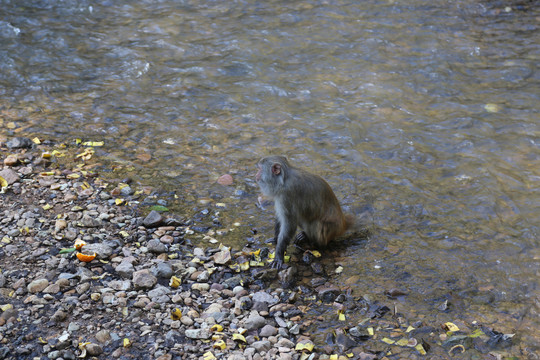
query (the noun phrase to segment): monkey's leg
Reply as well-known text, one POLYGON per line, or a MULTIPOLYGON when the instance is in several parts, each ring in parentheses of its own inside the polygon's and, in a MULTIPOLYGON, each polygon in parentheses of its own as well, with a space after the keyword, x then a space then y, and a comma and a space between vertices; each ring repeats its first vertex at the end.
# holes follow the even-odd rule
POLYGON ((309 240, 306 233, 303 230, 296 235, 293 245, 298 249, 301 251, 305 251, 300 245, 300 244, 305 243, 309 243, 309 240))

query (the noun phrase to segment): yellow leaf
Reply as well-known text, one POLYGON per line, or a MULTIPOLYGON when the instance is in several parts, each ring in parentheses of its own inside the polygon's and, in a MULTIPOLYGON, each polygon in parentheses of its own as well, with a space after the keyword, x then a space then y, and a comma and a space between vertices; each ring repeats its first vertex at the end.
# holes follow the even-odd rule
POLYGON ((80 174, 74 173, 70 173, 72 174, 69 174, 65 177, 68 179, 76 179, 80 177, 80 174))
POLYGON ((81 145, 86 146, 95 147, 99 147, 104 145, 104 142, 102 141, 87 141, 89 142, 85 142, 81 145))
POLYGON ((285 255, 284 258, 284 262, 287 263, 290 261, 290 256, 289 255, 285 255))
POLYGON ((53 207, 49 204, 46 204, 42 206, 43 210, 48 210, 52 208, 53 207))
POLYGON ((42 154, 42 158, 45 159, 50 159, 52 157, 51 153, 45 152, 43 153, 42 154))
POLYGON ((454 324, 450 322, 446 322, 444 325, 447 330, 452 332, 456 332, 459 331, 459 328, 454 324))
POLYGON ((245 271, 249 270, 250 266, 249 262, 247 261, 245 262, 240 264, 240 270, 245 271))
POLYGON ((129 233, 125 231, 120 231, 119 233, 122 237, 126 238, 129 237, 129 233))
POLYGON ((78 145, 83 141, 79 138, 76 138, 75 141, 76 145, 78 145))
POLYGON ((383 340, 380 340, 386 343, 391 345, 395 343, 395 341, 391 339, 384 337, 386 338, 381 339, 383 340))
POLYGON ((312 352, 314 345, 311 341, 306 341, 308 342, 300 342, 296 344, 295 350, 298 351, 302 351, 306 350, 307 351, 312 352))
POLYGON ((125 348, 130 347, 132 343, 131 342, 129 338, 124 338, 123 341, 123 347, 125 348))
POLYGON ((0 311, 1 309, 3 313, 4 312, 8 310, 13 308, 13 305, 11 304, 4 304, 6 305, 1 305, 0 307, 0 311))
POLYGON ((41 344, 47 344, 47 341, 45 340, 41 337, 39 337, 38 340, 41 344))
POLYGON ((210 329, 211 331, 216 332, 222 332, 223 330, 223 326, 219 324, 217 324, 213 325, 210 329))
POLYGON ((40 139, 37 137, 36 137, 32 139, 32 142, 37 145, 40 145, 41 143, 40 139))
POLYGON ((246 340, 244 336, 240 334, 236 333, 232 335, 232 339, 235 341, 240 341, 246 343, 246 340))
POLYGON ((180 309, 176 308, 175 309, 171 311, 171 318, 174 320, 180 320, 182 316, 182 313, 180 309))
POLYGON ((129 313, 128 314, 128 310, 129 312, 128 307, 124 306, 122 309, 122 313, 123 317, 127 317, 129 313))
POLYGON ((181 279, 173 275, 170 279, 169 286, 173 288, 178 288, 181 284, 181 279))
POLYGON ((222 340, 220 340, 218 341, 213 344, 213 348, 218 349, 224 350, 226 347, 226 343, 222 340))
POLYGON ((413 328, 415 327, 409 326, 408 327, 406 331, 406 333, 408 333, 416 328, 413 328))
POLYGON ((395 344, 399 346, 407 346, 409 341, 405 338, 402 338, 395 343, 395 344))
POLYGON ((342 273, 343 269, 343 268, 342 266, 338 266, 335 270, 335 273, 338 274, 342 273))
POLYGON ((320 257, 321 257, 321 253, 319 251, 315 250, 314 250, 310 252, 312 253, 312 255, 317 258, 320 257))
POLYGON ((118 205, 122 205, 120 204, 124 203, 124 199, 118 198, 116 199, 115 200, 115 204, 118 205))
POLYGON ((55 174, 53 171, 49 171, 47 172, 42 172, 41 171, 40 176, 51 176, 55 174))
POLYGON ((213 353, 209 351, 203 354, 203 360, 215 360, 216 358, 213 354, 213 353))
POLYGON ((373 336, 374 335, 374 331, 373 327, 369 327, 368 326, 367 331, 370 336, 373 336))
POLYGON ((340 357, 336 354, 332 354, 331 356, 330 354, 329 360, 338 360, 339 358, 340 357))
POLYGON ((345 315, 343 311, 338 311, 338 317, 340 321, 345 321, 346 319, 345 315))
POLYGON ((62 157, 66 155, 62 152, 57 150, 53 150, 51 153, 52 156, 61 157, 62 157))
POLYGON ((417 344, 415 347, 415 348, 421 355, 425 355, 427 354, 423 346, 421 345, 423 344, 417 344))
POLYGON ((0 187, 5 188, 9 185, 8 184, 6 180, 2 177, 0 175, 0 187))

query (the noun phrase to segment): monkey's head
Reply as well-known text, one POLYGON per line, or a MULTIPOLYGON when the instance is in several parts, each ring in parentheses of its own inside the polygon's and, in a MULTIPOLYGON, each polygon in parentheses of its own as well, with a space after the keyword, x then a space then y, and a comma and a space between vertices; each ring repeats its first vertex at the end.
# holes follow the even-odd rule
POLYGON ((257 164, 258 170, 256 176, 256 180, 261 189, 262 193, 266 196, 272 197, 278 195, 281 191, 285 183, 289 171, 290 165, 286 157, 282 156, 270 156, 261 159, 257 164))

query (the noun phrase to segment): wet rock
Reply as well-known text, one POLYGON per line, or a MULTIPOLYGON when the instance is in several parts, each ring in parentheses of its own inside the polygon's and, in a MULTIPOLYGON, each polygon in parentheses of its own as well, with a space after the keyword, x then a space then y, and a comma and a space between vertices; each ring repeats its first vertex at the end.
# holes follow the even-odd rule
POLYGON ((233 183, 233 178, 231 175, 227 174, 221 176, 217 179, 217 183, 221 185, 228 186, 232 185, 233 183))
POLYGON ((148 269, 142 269, 144 270, 140 270, 133 273, 133 283, 136 289, 151 289, 157 282, 157 278, 153 275, 152 275, 148 269))
POLYGON ((161 262, 154 266, 153 266, 151 270, 152 274, 158 278, 158 279, 162 278, 163 279, 168 279, 172 277, 174 273, 173 268, 171 264, 167 262, 161 262))
POLYGON ((157 227, 162 224, 164 219, 160 213, 154 210, 152 210, 145 218, 143 221, 143 225, 147 228, 153 228, 157 227))
POLYGON ((202 340, 208 339, 211 337, 211 333, 205 328, 201 328, 199 329, 187 329, 185 332, 185 336, 191 339, 204 339, 202 340))
POLYGON ((272 344, 270 341, 266 340, 260 340, 262 341, 257 341, 252 344, 251 343, 251 347, 255 348, 255 350, 259 353, 263 351, 268 351, 272 348, 272 344))
POLYGON ((252 298, 254 302, 264 302, 268 305, 273 305, 279 302, 278 298, 264 291, 258 291, 252 295, 252 298))
POLYGON ((19 161, 17 157, 18 156, 12 155, 8 155, 4 160, 4 165, 7 166, 13 166, 17 165, 18 161, 19 161))
POLYGON ((103 350, 100 345, 93 343, 91 343, 86 345, 87 354, 91 356, 98 356, 102 354, 103 352, 103 350))
POLYGON ((122 261, 115 269, 116 271, 122 278, 127 279, 131 279, 135 270, 134 267, 131 262, 126 261, 122 261))
POLYGON ((97 340, 101 343, 106 343, 110 341, 111 340, 111 336, 109 331, 107 330, 101 330, 96 333, 96 340, 97 340))
POLYGON ((277 335, 278 331, 274 326, 267 324, 262 327, 259 332, 259 336, 264 338, 265 337, 273 336, 277 335))
POLYGON ((256 330, 262 328, 266 323, 266 319, 255 312, 254 312, 250 314, 250 315, 244 322, 244 327, 249 330, 256 330))
POLYGON ((231 260, 231 256, 230 251, 226 248, 224 248, 213 256, 214 261, 216 264, 223 265, 227 264, 231 260))
POLYGON ((7 147, 11 149, 28 148, 32 148, 33 144, 32 140, 22 137, 16 137, 11 139, 6 142, 7 147))
POLYGON ((317 294, 318 292, 318 297, 324 302, 332 302, 339 294, 341 292, 340 289, 333 285, 323 285, 316 288, 317 294))
POLYGON ((0 177, 4 178, 8 184, 9 185, 11 185, 15 183, 19 180, 19 176, 16 172, 9 168, 7 168, 0 171, 0 177))
POLYGON ((64 321, 67 317, 67 313, 62 310, 58 310, 52 315, 51 319, 56 322, 60 322, 64 321))
POLYGON ((337 334, 336 339, 336 343, 339 347, 341 352, 344 352, 349 349, 357 345, 356 341, 355 341, 341 331, 340 330, 337 334))
POLYGON ((149 241, 148 241, 147 245, 148 251, 152 253, 159 254, 167 252, 167 246, 161 242, 157 239, 153 239, 149 241))
POLYGON ((293 286, 295 282, 295 277, 297 272, 297 268, 294 266, 292 266, 288 268, 279 272, 278 275, 279 278, 281 283, 284 288, 289 288, 293 286))
POLYGON ((49 284, 48 280, 44 278, 40 278, 42 279, 37 279, 32 281, 27 287, 28 292, 34 294, 40 292, 46 288, 49 284))
POLYGON ((88 214, 84 214, 82 218, 78 224, 77 225, 81 227, 92 227, 90 228, 96 227, 100 227, 102 226, 102 222, 103 221, 98 218, 92 217, 92 216, 88 214))

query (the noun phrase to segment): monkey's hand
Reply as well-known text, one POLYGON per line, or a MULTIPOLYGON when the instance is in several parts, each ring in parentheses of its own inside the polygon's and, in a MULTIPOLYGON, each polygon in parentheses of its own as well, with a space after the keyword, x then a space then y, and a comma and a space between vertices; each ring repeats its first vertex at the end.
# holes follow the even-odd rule
POLYGON ((284 267, 284 260, 277 257, 276 257, 272 263, 271 266, 272 268, 280 270, 281 269, 284 267))

